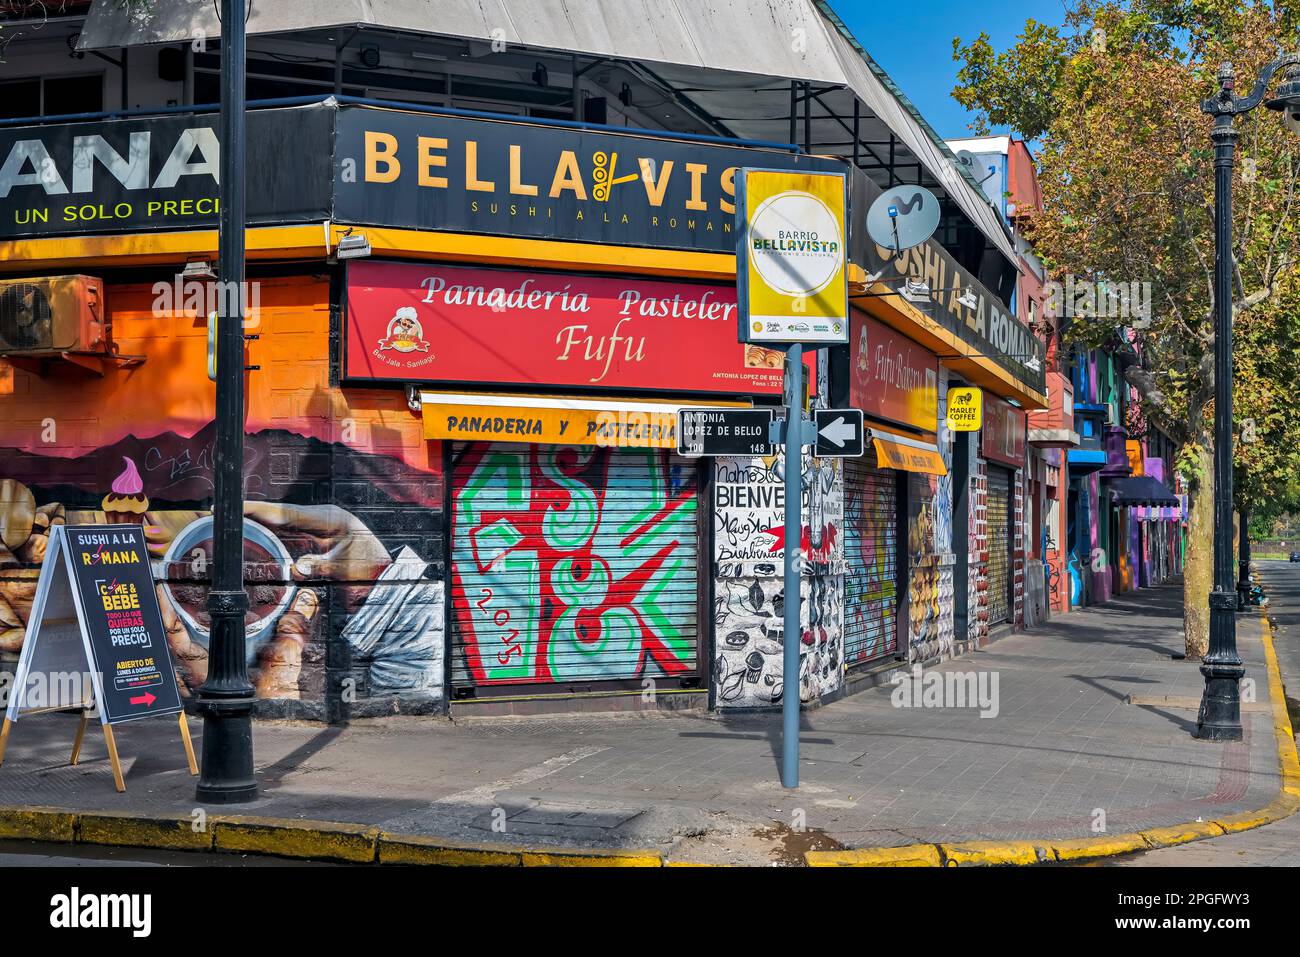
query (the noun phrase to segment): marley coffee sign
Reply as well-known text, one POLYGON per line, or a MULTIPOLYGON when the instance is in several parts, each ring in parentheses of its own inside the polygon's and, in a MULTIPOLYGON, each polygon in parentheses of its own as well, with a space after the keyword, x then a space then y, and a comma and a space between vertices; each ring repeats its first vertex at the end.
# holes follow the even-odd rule
POLYGON ((783 355, 771 349, 737 343, 737 302, 734 288, 728 286, 361 260, 348 265, 344 372, 349 379, 507 386, 563 386, 582 390, 776 395, 781 393, 783 355))
MULTIPOLYGON (((193 114, 0 129, 0 239, 124 231, 211 228, 217 226, 220 153, 216 114, 193 114)), ((328 218, 331 173, 328 150, 333 128, 333 109, 324 107, 250 111, 247 131, 248 221, 257 224, 319 221, 328 218), (295 145, 292 161, 286 161, 286 143, 295 145)))
POLYGON ((847 246, 847 207, 846 178, 842 172, 821 172, 745 169, 738 172, 741 189, 737 218, 742 234, 737 250, 738 295, 742 314, 741 341, 757 343, 788 343, 843 344, 848 342, 847 246))

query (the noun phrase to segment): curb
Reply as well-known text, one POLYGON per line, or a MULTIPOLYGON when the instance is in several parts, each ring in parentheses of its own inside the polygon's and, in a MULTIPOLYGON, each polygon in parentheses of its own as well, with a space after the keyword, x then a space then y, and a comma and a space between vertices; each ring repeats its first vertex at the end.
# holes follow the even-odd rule
POLYGON ((465 866, 571 867, 575 866, 664 867, 663 854, 650 850, 615 850, 502 845, 475 845, 415 835, 393 834, 372 826, 268 817, 211 815, 197 831, 194 818, 163 815, 103 812, 79 812, 50 807, 0 806, 0 839, 205 852, 253 853, 288 858, 367 864, 465 866))
MULTIPOLYGON (((389 865, 566 867, 585 866, 628 867, 688 866, 691 862, 666 861, 660 851, 546 848, 534 846, 465 844, 433 837, 390 833, 373 826, 318 821, 234 815, 209 815, 197 829, 195 818, 125 812, 81 812, 42 806, 0 806, 0 839, 209 852, 255 853, 289 858, 389 865)), ((902 867, 980 866, 1018 866, 1082 861, 1177 845, 1255 828, 1283 819, 1300 810, 1300 768, 1268 618, 1261 612, 1267 675, 1282 784, 1278 797, 1260 809, 1213 819, 1155 828, 1135 833, 1053 841, 996 841, 916 844, 894 847, 805 852, 805 864, 816 867, 859 866, 902 867)))
POLYGON ((1214 819, 1154 828, 1134 833, 1055 841, 999 841, 923 844, 829 852, 806 851, 805 862, 812 867, 858 866, 1024 866, 1045 863, 1063 863, 1103 858, 1144 850, 1174 846, 1264 826, 1290 816, 1300 809, 1300 762, 1286 706, 1281 675, 1273 643, 1271 622, 1261 609, 1262 641, 1265 653, 1267 677, 1282 785, 1278 797, 1260 809, 1214 819))

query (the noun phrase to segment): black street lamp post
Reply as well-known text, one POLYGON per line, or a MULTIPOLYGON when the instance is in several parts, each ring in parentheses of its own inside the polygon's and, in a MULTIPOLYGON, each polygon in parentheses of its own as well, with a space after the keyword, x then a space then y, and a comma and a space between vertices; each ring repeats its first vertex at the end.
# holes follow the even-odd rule
POLYGON ((1233 575, 1233 475, 1232 352, 1233 251, 1232 244, 1232 176, 1237 133, 1233 124, 1236 116, 1257 108, 1278 69, 1289 68, 1276 96, 1265 104, 1268 108, 1281 111, 1287 128, 1300 133, 1300 54, 1289 54, 1276 59, 1263 70, 1253 90, 1246 97, 1234 98, 1235 77, 1231 64, 1224 63, 1218 72, 1219 93, 1202 102, 1201 109, 1214 118, 1213 132, 1215 181, 1215 269, 1214 292, 1215 324, 1214 523, 1214 585, 1209 597, 1209 648, 1200 669, 1206 681, 1195 731, 1198 738, 1214 741, 1234 741, 1242 739, 1239 682, 1245 672, 1236 645, 1236 609, 1238 603, 1233 575))
POLYGON ((213 548, 211 583, 207 603, 210 616, 209 672, 198 693, 198 708, 204 719, 201 774, 195 798, 202 803, 230 804, 255 800, 258 791, 253 769, 252 720, 255 693, 247 674, 245 616, 249 601, 243 585, 243 515, 244 335, 243 324, 245 231, 245 19, 247 0, 222 0, 220 146, 217 376, 213 548))

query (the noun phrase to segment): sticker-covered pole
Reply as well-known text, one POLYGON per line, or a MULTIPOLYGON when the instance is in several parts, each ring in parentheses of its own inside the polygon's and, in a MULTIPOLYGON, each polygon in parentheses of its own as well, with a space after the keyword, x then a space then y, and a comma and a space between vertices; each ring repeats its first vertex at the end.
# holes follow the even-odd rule
POLYGON ((800 701, 800 649, 801 639, 800 616, 802 460, 802 400, 803 348, 801 343, 789 345, 785 372, 786 410, 784 484, 784 560, 783 583, 784 626, 783 633, 783 690, 782 783, 787 788, 798 788, 800 701))

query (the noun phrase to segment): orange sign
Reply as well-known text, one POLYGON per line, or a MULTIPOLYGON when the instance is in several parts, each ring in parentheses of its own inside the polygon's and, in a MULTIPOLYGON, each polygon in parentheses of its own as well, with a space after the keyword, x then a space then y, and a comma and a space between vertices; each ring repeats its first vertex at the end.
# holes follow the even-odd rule
POLYGON ((937 475, 945 475, 947 471, 942 459, 937 450, 919 448, 877 436, 873 439, 879 466, 905 471, 937 475))
POLYGON ((477 403, 467 397, 443 396, 427 393, 422 396, 423 437, 434 440, 479 441, 641 448, 677 448, 677 406, 656 407, 649 404, 614 403, 602 408, 593 404, 554 402, 534 402, 524 397, 504 402, 483 401, 477 403))

